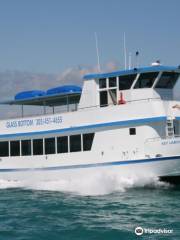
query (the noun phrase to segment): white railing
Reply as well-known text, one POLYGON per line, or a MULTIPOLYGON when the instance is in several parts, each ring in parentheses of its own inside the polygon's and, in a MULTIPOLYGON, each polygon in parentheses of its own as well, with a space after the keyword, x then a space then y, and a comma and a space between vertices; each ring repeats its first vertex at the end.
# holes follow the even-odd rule
MULTIPOLYGON (((46 113, 40 113, 28 114, 24 114, 23 117, 21 112, 18 116, 13 116, 6 118, 8 117, 4 118, 1 118, 0 120, 14 119, 15 118, 17 119, 30 117, 41 116, 46 116, 56 114, 67 113, 71 112, 75 112, 79 110, 90 110, 94 108, 104 107, 115 106, 121 106, 121 104, 117 104, 109 103, 111 104, 103 105, 94 105, 80 108, 78 107, 74 109, 70 109, 66 111, 63 108, 62 112, 61 110, 59 110, 55 112, 49 113, 50 112, 46 113)), ((161 100, 161 98, 144 98, 146 99, 141 99, 126 101, 126 103, 122 105, 129 104, 131 104, 135 102, 150 101, 154 101, 161 100)), ((16 107, 18 106, 16 105, 15 105, 16 107)))

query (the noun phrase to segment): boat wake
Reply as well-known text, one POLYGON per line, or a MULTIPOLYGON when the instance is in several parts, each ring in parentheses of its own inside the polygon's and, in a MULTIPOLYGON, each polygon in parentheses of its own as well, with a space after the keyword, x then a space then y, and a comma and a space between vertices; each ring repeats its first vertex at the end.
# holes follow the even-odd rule
POLYGON ((111 193, 120 191, 121 192, 127 191, 128 189, 135 188, 167 188, 171 186, 167 183, 161 182, 155 177, 139 177, 135 176, 127 177, 122 177, 115 175, 91 174, 91 176, 87 176, 76 179, 64 179, 53 181, 9 181, 0 179, 0 189, 20 188, 27 189, 35 190, 52 191, 56 191, 67 192, 80 195, 85 195, 90 196, 111 194, 111 193))

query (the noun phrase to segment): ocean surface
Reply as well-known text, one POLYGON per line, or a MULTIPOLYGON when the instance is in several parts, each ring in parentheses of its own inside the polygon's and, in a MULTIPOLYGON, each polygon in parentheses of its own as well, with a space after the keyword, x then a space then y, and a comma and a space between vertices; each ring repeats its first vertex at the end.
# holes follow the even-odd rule
POLYGON ((134 179, 122 179, 117 182, 103 178, 79 182, 68 183, 66 182, 38 182, 31 184, 16 182, 8 182, 0 179, 0 240, 76 240, 94 240, 110 240, 123 239, 121 240, 142 239, 167 239, 180 240, 180 187, 171 186, 160 182, 156 179, 143 183, 134 179), (140 236, 135 234, 135 227, 139 227, 153 231, 160 229, 170 230, 169 233, 144 233, 140 236))

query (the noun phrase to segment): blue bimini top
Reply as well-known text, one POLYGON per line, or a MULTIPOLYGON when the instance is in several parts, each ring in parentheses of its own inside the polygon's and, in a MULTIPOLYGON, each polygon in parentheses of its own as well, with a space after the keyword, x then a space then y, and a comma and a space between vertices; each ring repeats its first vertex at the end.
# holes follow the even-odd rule
POLYGON ((14 98, 15 100, 19 100, 32 98, 44 96, 46 93, 44 91, 38 90, 32 90, 30 91, 25 91, 17 93, 14 98))
POLYGON ((78 86, 74 85, 63 85, 65 86, 61 86, 54 88, 48 89, 46 93, 48 95, 61 94, 76 93, 80 93, 82 92, 82 88, 78 86))

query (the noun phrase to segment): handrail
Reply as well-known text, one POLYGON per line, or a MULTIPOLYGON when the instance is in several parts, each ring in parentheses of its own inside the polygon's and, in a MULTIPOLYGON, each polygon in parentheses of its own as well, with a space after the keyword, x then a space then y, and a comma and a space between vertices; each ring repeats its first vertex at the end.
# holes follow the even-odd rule
MULTIPOLYGON (((67 111, 62 111, 62 112, 60 111, 52 113, 43 113, 37 114, 39 113, 33 114, 29 114, 22 116, 14 116, 7 118, 1 118, 0 120, 18 119, 22 118, 21 119, 29 117, 42 116, 56 115, 57 114, 73 112, 84 110, 90 110, 94 108, 114 106, 121 106, 121 103, 120 105, 112 103, 110 103, 110 104, 102 106, 98 105, 94 105, 80 108, 78 107, 75 109, 74 109, 67 111)), ((131 103, 144 101, 161 100, 161 98, 157 97, 159 98, 151 98, 139 99, 127 101, 126 100, 126 104, 131 104, 131 103)))
MULTIPOLYGON (((110 104, 100 105, 94 105, 86 107, 80 108, 77 109, 77 112, 79 110, 93 108, 101 107, 116 106, 116 105, 121 106, 121 104, 115 103, 117 104, 111 103, 110 104)), ((129 103, 137 102, 144 101, 158 100, 162 100, 161 99, 160 97, 156 98, 148 98, 140 99, 132 100, 128 101, 127 99, 126 104, 129 103)))

